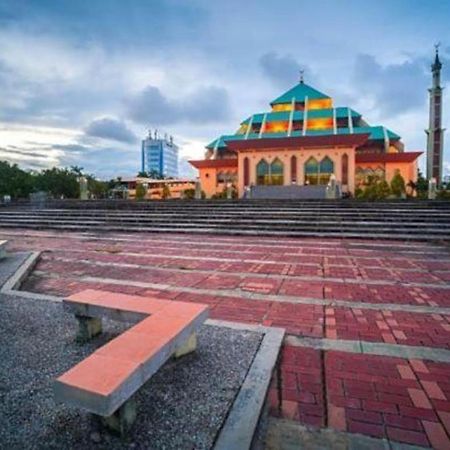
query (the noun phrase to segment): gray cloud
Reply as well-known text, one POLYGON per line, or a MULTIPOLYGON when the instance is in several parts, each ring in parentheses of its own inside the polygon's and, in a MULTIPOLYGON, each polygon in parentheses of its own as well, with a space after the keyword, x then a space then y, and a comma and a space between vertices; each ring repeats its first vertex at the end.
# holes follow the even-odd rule
POLYGON ((85 129, 85 134, 89 136, 129 143, 135 143, 137 139, 136 135, 130 130, 124 122, 118 119, 107 117, 93 120, 85 129))
POLYGON ((83 167, 85 172, 94 174, 105 179, 111 178, 117 175, 132 176, 137 174, 140 164, 140 154, 138 146, 136 148, 119 142, 115 145, 102 145, 103 140, 89 143, 76 142, 65 144, 57 144, 26 141, 23 147, 11 145, 0 146, 0 160, 5 160, 16 163, 24 169, 38 169, 54 167, 69 167, 75 165, 83 167))
POLYGON ((284 88, 293 84, 299 80, 299 71, 304 69, 306 78, 313 78, 312 72, 308 66, 303 64, 301 65, 295 58, 290 55, 280 55, 275 52, 270 52, 260 56, 259 63, 261 68, 265 76, 266 76, 277 85, 284 88))
POLYGON ((5 153, 11 156, 13 155, 30 157, 31 158, 47 158, 48 154, 47 153, 36 151, 38 152, 32 151, 24 150, 14 146, 9 146, 7 147, 0 147, 0 151, 1 153, 5 153))
POLYGON ((128 102, 128 110, 130 118, 138 123, 149 125, 156 125, 173 124, 183 122, 198 124, 216 122, 228 119, 231 114, 228 94, 225 89, 213 86, 205 87, 181 99, 174 100, 167 97, 155 86, 149 86, 128 102))
POLYGON ((419 58, 406 61, 400 64, 394 64, 383 66, 377 62, 374 56, 366 54, 359 54, 356 58, 354 75, 354 79, 358 88, 362 89, 362 95, 366 94, 375 97, 380 108, 384 113, 389 115, 413 110, 417 108, 424 108, 427 98, 427 93, 426 88, 431 84, 431 77, 429 71, 429 61, 419 58))

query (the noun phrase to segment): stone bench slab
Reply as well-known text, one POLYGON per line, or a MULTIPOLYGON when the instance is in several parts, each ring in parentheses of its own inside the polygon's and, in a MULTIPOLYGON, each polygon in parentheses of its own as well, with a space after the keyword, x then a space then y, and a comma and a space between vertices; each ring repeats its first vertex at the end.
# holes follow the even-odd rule
POLYGON ((198 304, 163 300, 91 290, 87 290, 70 297, 64 301, 64 308, 78 315, 97 318, 106 317, 117 320, 139 322, 134 326, 96 351, 57 379, 54 384, 55 399, 82 408, 101 416, 110 416, 122 406, 172 355, 180 351, 187 344, 192 347, 192 337, 208 316, 208 306, 198 304))

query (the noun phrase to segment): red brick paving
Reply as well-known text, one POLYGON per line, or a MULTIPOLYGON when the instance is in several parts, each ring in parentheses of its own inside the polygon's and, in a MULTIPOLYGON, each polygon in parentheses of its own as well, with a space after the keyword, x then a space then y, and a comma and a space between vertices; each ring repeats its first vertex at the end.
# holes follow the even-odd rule
POLYGON ((450 442, 447 433, 450 423, 450 365, 421 360, 419 365, 402 358, 355 354, 333 351, 322 351, 300 347, 284 346, 281 358, 281 370, 278 377, 274 377, 271 387, 270 399, 272 414, 307 424, 319 426, 328 426, 337 430, 354 432, 380 438, 387 438, 406 443, 425 446, 433 445, 437 448, 449 448, 450 442), (281 405, 276 394, 278 387, 281 393, 281 405))
MULTIPOLYGON (((350 245, 348 240, 230 238, 165 235, 123 235, 127 240, 106 241, 92 236, 87 239, 69 239, 62 234, 27 232, 27 236, 9 236, 11 250, 45 250, 24 288, 35 292, 65 296, 86 288, 94 288, 140 295, 204 303, 211 305, 211 317, 219 319, 284 327, 288 334, 318 338, 380 342, 450 349, 450 315, 387 310, 381 304, 432 306, 450 307, 450 255, 445 248, 418 244, 396 248, 401 243, 389 242, 387 248, 377 247, 382 241, 352 241, 353 244, 367 244, 362 248, 350 245), (380 305, 376 309, 308 304, 308 298, 320 300, 340 300, 380 305), (127 281, 168 285, 169 289, 130 285, 127 281), (282 300, 282 295, 303 299, 301 304, 282 300), (98 277, 99 281, 87 281, 82 277, 98 277), (116 282, 102 281, 102 277, 116 282), (193 292, 181 292, 189 288, 193 292)), ((400 442, 437 448, 450 448, 450 364, 422 360, 318 350, 284 345, 281 353, 279 369, 274 376, 268 395, 271 414, 310 425, 386 438, 400 442)))

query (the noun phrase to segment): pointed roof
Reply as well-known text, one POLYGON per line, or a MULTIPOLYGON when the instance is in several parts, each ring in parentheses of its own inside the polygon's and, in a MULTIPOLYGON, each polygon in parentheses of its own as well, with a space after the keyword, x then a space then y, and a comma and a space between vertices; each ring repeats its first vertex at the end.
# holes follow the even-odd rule
POLYGON ((439 55, 439 45, 441 44, 436 44, 435 47, 435 58, 434 62, 431 67, 433 71, 437 71, 441 69, 442 67, 442 63, 440 62, 439 55))
POLYGON ((317 90, 306 84, 302 80, 298 84, 280 96, 271 102, 271 105, 279 104, 283 104, 290 103, 295 96, 295 102, 304 102, 306 97, 309 99, 326 99, 330 98, 330 97, 317 90))

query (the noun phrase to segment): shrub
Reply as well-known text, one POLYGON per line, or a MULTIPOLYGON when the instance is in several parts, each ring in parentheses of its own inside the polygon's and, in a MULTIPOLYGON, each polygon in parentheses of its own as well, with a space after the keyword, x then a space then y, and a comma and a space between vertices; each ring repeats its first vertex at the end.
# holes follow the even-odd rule
POLYGON ((195 198, 195 189, 191 188, 193 189, 185 189, 183 192, 183 198, 186 199, 191 200, 195 198))
POLYGON ((375 177, 369 177, 368 182, 364 190, 357 188, 355 192, 355 197, 361 199, 371 201, 382 200, 387 198, 391 194, 391 190, 388 183, 384 180, 380 180, 375 177))
POLYGON ((143 184, 137 184, 136 187, 135 199, 137 200, 141 200, 145 198, 146 194, 146 190, 143 184))
MULTIPOLYGON (((222 192, 214 194, 211 197, 211 199, 227 199, 227 188, 224 188, 222 192)), ((233 186, 232 185, 231 192, 231 197, 232 199, 236 199, 238 196, 238 194, 236 188, 233 186)))
POLYGON ((450 200, 450 190, 439 190, 436 195, 436 198, 439 199, 446 200, 450 200))
POLYGON ((403 196, 401 195, 405 193, 405 182, 403 178, 399 172, 397 171, 391 181, 390 187, 393 195, 397 197, 397 198, 403 196))

